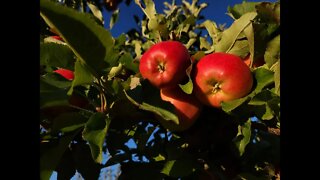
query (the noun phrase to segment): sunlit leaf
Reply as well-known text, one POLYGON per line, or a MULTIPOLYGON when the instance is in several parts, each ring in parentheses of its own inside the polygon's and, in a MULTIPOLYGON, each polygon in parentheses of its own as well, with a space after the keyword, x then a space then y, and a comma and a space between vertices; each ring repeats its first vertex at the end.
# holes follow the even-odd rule
POLYGON ((104 61, 107 57, 113 46, 113 40, 110 32, 105 29, 101 25, 97 24, 93 18, 89 14, 77 12, 77 11, 73 9, 48 0, 40 0, 40 14, 41 16, 49 26, 56 31, 70 47, 74 53, 83 63, 88 65, 88 67, 93 74, 97 77, 96 73, 100 73, 103 68, 107 67, 106 61, 104 61))
POLYGON ((238 19, 234 21, 232 25, 222 33, 221 39, 215 46, 215 51, 218 52, 229 52, 238 38, 238 37, 245 28, 252 23, 252 21, 257 15, 257 13, 255 12, 250 12, 245 14, 238 19))

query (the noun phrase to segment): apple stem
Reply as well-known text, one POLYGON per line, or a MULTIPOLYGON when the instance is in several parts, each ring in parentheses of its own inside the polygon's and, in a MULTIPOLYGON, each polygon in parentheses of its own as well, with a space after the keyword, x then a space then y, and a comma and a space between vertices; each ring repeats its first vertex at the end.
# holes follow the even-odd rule
POLYGON ((215 83, 213 87, 212 92, 214 94, 218 92, 221 88, 221 84, 219 83, 215 83))
POLYGON ((165 71, 165 63, 163 62, 159 62, 158 67, 159 72, 162 73, 165 71))

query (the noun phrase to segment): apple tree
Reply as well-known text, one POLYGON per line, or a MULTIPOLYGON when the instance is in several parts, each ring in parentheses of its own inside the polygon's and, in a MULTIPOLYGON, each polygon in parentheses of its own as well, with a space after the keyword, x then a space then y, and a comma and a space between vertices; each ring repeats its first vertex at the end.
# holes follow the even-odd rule
POLYGON ((245 2, 227 7, 226 11, 233 21, 229 27, 217 24, 212 17, 205 17, 200 13, 211 4, 196 1, 164 2, 165 8, 160 12, 156 8, 153 0, 120 1, 112 0, 101 1, 97 0, 40 0, 40 179, 49 179, 53 171, 57 172, 58 179, 70 179, 77 171, 85 179, 98 179, 103 168, 119 164, 120 170, 112 179, 276 179, 280 179, 280 2, 245 2), (113 37, 110 30, 117 21, 119 13, 118 3, 125 3, 129 6, 138 6, 145 16, 135 18, 138 28, 133 28, 117 37, 113 37), (110 19, 103 19, 103 10, 113 14, 110 19), (170 81, 170 87, 158 86, 162 81, 170 81), (202 91, 201 86, 209 87, 207 91, 202 91), (205 103, 211 98, 213 103, 205 103))

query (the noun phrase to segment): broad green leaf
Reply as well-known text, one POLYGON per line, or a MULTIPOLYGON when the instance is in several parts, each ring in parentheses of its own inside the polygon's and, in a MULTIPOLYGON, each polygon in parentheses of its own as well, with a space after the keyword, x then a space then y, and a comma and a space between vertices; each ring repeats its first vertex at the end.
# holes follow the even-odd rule
POLYGON ((80 85, 84 85, 91 84, 93 81, 93 76, 88 69, 87 66, 80 61, 76 61, 75 65, 74 80, 72 81, 72 85, 68 92, 69 95, 71 95, 73 91, 73 88, 80 85))
POLYGON ((272 65, 279 61, 280 57, 280 34, 274 38, 269 42, 268 42, 266 50, 264 55, 264 59, 269 68, 273 66, 272 65))
POLYGON ((131 53, 126 53, 124 54, 120 57, 119 62, 123 64, 125 68, 126 68, 134 72, 134 73, 138 73, 139 71, 139 64, 134 62, 134 60, 130 54, 131 53))
POLYGON ((176 178, 181 177, 179 178, 184 177, 190 174, 195 171, 194 162, 190 159, 180 159, 176 160, 171 160, 166 162, 161 172, 162 173, 168 176, 176 178))
POLYGON ((226 52, 228 53, 234 45, 239 36, 247 26, 251 24, 253 19, 257 16, 257 13, 255 12, 250 12, 245 14, 238 19, 233 22, 233 23, 229 28, 222 32, 221 40, 215 45, 215 51, 218 52, 226 52))
POLYGON ((105 137, 107 133, 111 119, 107 117, 107 116, 103 114, 98 112, 99 113, 96 113, 91 116, 86 124, 84 129, 82 133, 83 133, 83 138, 89 143, 91 151, 92 157, 95 161, 95 162, 100 163, 102 162, 102 150, 103 144, 105 140, 105 137))
POLYGON ((248 104, 251 105, 261 105, 265 104, 270 100, 276 97, 274 93, 273 93, 269 90, 264 90, 258 93, 252 98, 248 104))
POLYGON ((206 48, 204 49, 208 50, 212 48, 211 47, 210 45, 204 37, 200 37, 200 49, 206 48))
POLYGON ((240 18, 240 17, 246 13, 251 12, 257 11, 256 10, 255 6, 260 3, 256 2, 248 2, 244 1, 240 4, 237 4, 232 7, 229 6, 228 8, 228 12, 227 14, 233 18, 236 19, 240 18))
POLYGON ((97 24, 93 18, 88 14, 79 12, 73 9, 48 0, 40 0, 40 15, 50 27, 56 31, 70 47, 74 53, 82 62, 87 65, 93 75, 97 76, 103 68, 108 67, 104 60, 107 59, 109 51, 111 51, 113 47, 113 40, 110 32, 105 29, 101 25, 97 24))
POLYGON ((51 85, 59 88, 66 89, 64 88, 69 88, 71 86, 72 82, 72 81, 66 79, 60 75, 56 73, 48 73, 46 74, 42 76, 41 75, 42 80, 51 85))
POLYGON ((62 156, 70 143, 79 131, 76 131, 71 134, 65 135, 60 138, 57 144, 56 144, 52 147, 51 147, 40 156, 40 178, 43 180, 49 180, 53 172, 59 163, 62 156))
POLYGON ((88 120, 89 119, 85 117, 77 112, 68 112, 70 113, 66 113, 62 114, 54 119, 52 127, 52 131, 55 132, 60 132, 58 131, 64 132, 68 132, 73 131, 81 127, 83 127, 88 120))
POLYGON ((228 53, 233 54, 242 58, 245 58, 249 51, 249 45, 248 40, 237 40, 234 44, 232 48, 230 49, 228 53))
POLYGON ((114 11, 113 10, 110 21, 109 28, 112 29, 115 23, 118 21, 119 17, 120 9, 118 9, 114 11))
POLYGON ((52 85, 47 82, 42 78, 40 78, 40 106, 41 108, 53 106, 62 105, 68 105, 68 99, 67 90, 56 87, 52 85))
POLYGON ((222 110, 228 113, 229 113, 244 103, 251 98, 249 97, 251 96, 247 96, 242 98, 237 99, 227 102, 222 102, 221 104, 222 110))
POLYGON ((75 55, 74 54, 70 48, 68 46, 55 43, 40 43, 40 65, 43 65, 57 67, 63 68, 71 70, 74 70, 75 55))
POLYGON ((151 85, 147 82, 143 81, 141 86, 136 87, 136 88, 131 90, 125 91, 124 92, 128 100, 132 103, 140 108, 140 109, 151 112, 159 116, 165 120, 166 121, 171 121, 175 123, 175 124, 179 124, 179 120, 177 116, 175 115, 174 110, 174 106, 170 103, 162 100, 160 96, 160 91, 156 88, 151 85))
POLYGON ((273 83, 274 83, 274 72, 273 72, 269 70, 264 68, 265 67, 259 67, 261 68, 257 68, 253 73, 254 73, 255 80, 256 78, 257 83, 256 87, 254 91, 258 93, 259 92, 265 87, 273 83))
POLYGON ((247 145, 250 141, 251 137, 251 121, 250 119, 242 125, 239 125, 238 128, 238 133, 234 140, 234 142, 239 152, 240 156, 244 155, 245 149, 247 145))
POLYGON ((193 55, 191 57, 192 62, 196 62, 200 60, 201 58, 205 56, 205 52, 203 51, 198 51, 193 55))

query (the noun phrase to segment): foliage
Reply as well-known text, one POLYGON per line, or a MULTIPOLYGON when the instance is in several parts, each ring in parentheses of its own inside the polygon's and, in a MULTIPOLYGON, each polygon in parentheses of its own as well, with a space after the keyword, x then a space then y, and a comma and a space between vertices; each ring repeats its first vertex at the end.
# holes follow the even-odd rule
MULTIPOLYGON (((228 14, 235 21, 227 28, 218 25, 211 19, 204 19, 200 12, 209 5, 195 0, 191 2, 183 0, 181 4, 164 2, 166 8, 162 13, 158 13, 152 0, 135 0, 133 6, 139 6, 145 15, 142 20, 136 17, 141 29, 133 29, 117 37, 113 37, 108 29, 104 28, 105 21, 102 16, 103 8, 114 13, 109 21, 109 28, 112 28, 120 11, 116 7, 120 1, 110 6, 111 1, 90 1, 71 0, 62 2, 46 0, 40 0, 41 27, 40 40, 40 171, 41 179, 48 179, 53 171, 57 171, 59 178, 71 178, 77 170, 85 179, 97 179, 102 168, 117 164, 121 166, 120 178, 143 179, 198 179, 205 177, 213 179, 270 179, 279 175, 280 103, 280 2, 244 2, 228 8, 228 14), (165 40, 175 40, 185 44, 193 60, 193 67, 204 55, 216 52, 226 52, 242 57, 250 56, 251 61, 250 66, 254 79, 254 87, 249 95, 223 104, 221 109, 205 106, 196 123, 189 129, 183 132, 171 132, 163 127, 158 120, 159 116, 168 121, 178 122, 178 120, 171 104, 161 100, 159 91, 142 78, 139 72, 139 60, 144 52, 152 45, 165 40), (53 72, 56 68, 66 68, 74 71, 75 77, 72 81, 64 79, 53 72), (257 67, 253 65, 261 58, 264 58, 264 65, 257 67), (110 154, 107 162, 103 164, 103 154, 110 154), (61 40, 53 39, 52 36, 60 36, 61 40)), ((179 86, 187 94, 192 94, 192 66, 188 71, 189 81, 179 86)), ((131 0, 125 2, 130 5, 131 0)))

